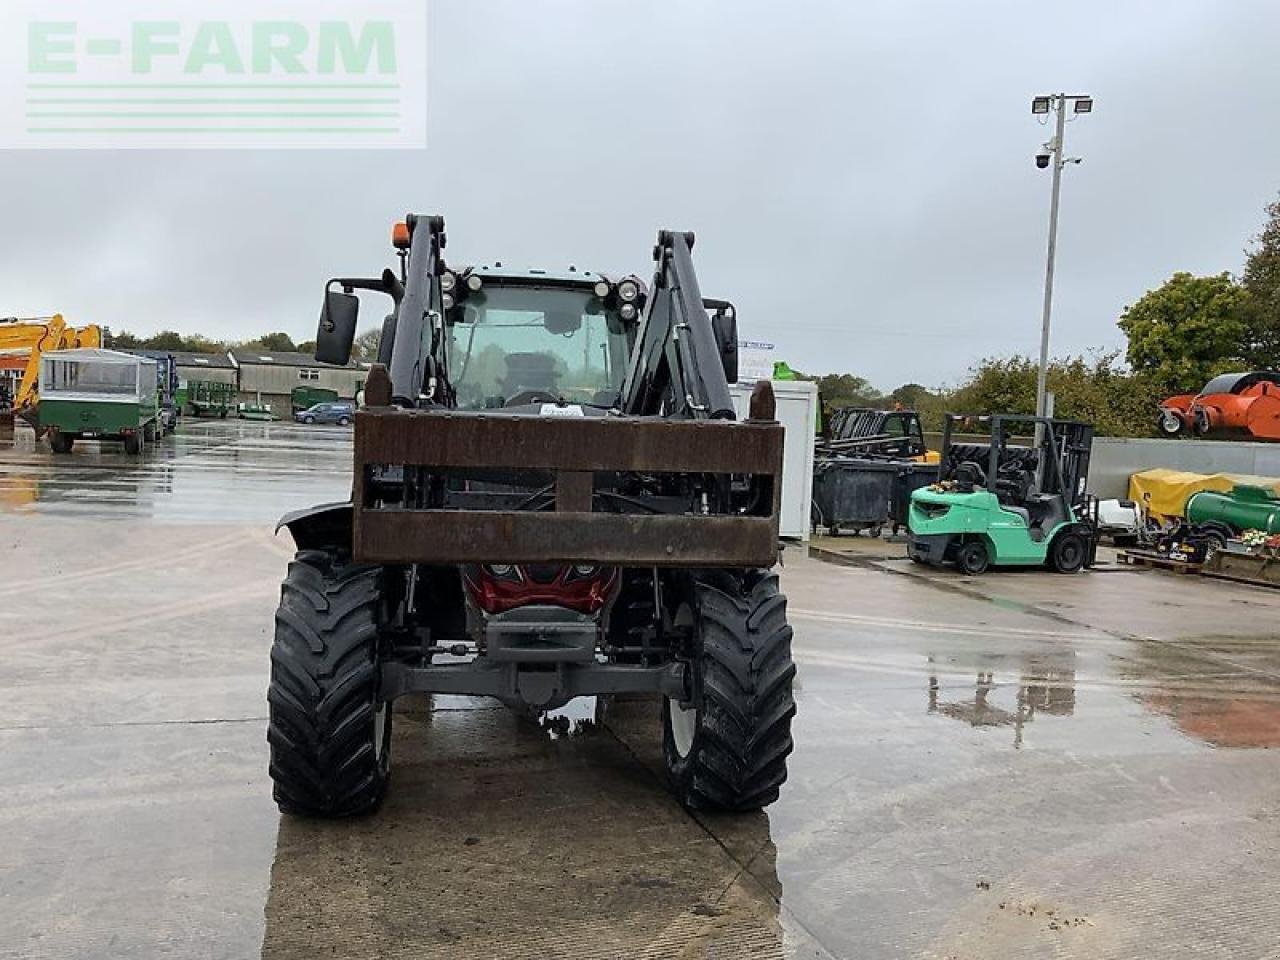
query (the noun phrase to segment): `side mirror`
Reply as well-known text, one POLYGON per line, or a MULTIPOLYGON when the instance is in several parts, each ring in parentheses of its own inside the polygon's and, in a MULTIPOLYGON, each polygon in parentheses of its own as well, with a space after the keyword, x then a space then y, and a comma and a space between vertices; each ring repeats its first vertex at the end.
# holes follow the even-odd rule
POLYGON ((326 288, 316 340, 315 358, 322 363, 344 366, 349 362, 356 332, 359 307, 359 301, 356 295, 326 288))
POLYGON ((736 311, 732 305, 726 303, 716 307, 711 319, 714 336, 716 341, 727 382, 731 384, 738 382, 738 349, 736 311))

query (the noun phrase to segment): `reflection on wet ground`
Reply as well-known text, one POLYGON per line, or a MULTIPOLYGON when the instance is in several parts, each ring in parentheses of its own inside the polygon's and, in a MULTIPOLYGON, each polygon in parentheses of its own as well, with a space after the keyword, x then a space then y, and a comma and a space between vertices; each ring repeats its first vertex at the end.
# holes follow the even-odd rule
POLYGON ((63 462, 32 446, 0 451, 0 545, 8 561, 0 602, 0 956, 27 957, 594 957, 993 957, 1273 956, 1280 919, 1273 868, 1280 851, 1280 751, 1264 749, 1280 737, 1280 594, 1205 583, 1124 572, 1065 578, 1030 573, 968 581, 924 575, 895 559, 842 568, 789 554, 785 570, 800 668, 792 775, 778 804, 752 817, 688 815, 662 786, 657 705, 644 701, 582 701, 541 719, 468 698, 407 699, 396 707, 392 793, 376 817, 323 824, 277 815, 265 773, 264 696, 272 613, 290 544, 270 531, 279 512, 343 496, 349 482, 349 433, 281 425, 200 422, 141 462, 87 446, 63 462))
POLYGON ((1011 708, 1005 710, 995 702, 1001 687, 994 669, 977 671, 972 698, 944 702, 939 698, 940 686, 935 658, 929 657, 928 710, 976 726, 1011 726, 1014 732, 1013 743, 1015 748, 1022 747, 1024 726, 1039 714, 1069 718, 1075 710, 1075 651, 1067 651, 1056 655, 1027 657, 1021 665, 1011 708))
POLYGON ((151 447, 139 459, 126 456, 117 444, 78 443, 71 454, 54 456, 45 443, 36 443, 30 429, 19 429, 13 449, 0 458, 0 510, 58 516, 155 520, 159 522, 256 522, 273 518, 316 499, 345 499, 350 492, 351 432, 349 428, 187 418, 176 434, 151 447))
POLYGON ((1122 666, 1122 673, 1145 685, 1137 695, 1146 708, 1169 717, 1180 732, 1217 747, 1248 748, 1280 746, 1280 640, 1273 634, 1254 637, 1215 636, 1186 638, 1175 644, 1142 644, 1122 666))

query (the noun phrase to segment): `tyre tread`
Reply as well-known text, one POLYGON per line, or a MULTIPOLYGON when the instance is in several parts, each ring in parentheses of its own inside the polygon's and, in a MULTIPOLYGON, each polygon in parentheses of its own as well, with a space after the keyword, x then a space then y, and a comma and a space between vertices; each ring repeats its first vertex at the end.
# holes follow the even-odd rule
POLYGON ((379 568, 353 564, 328 551, 302 550, 295 555, 282 586, 271 656, 268 739, 271 754, 270 769, 277 804, 286 812, 337 818, 375 810, 386 792, 387 770, 377 757, 370 730, 375 718, 374 699, 378 679, 376 610, 379 598, 379 568))
POLYGON ((786 620, 786 598, 780 593, 776 574, 755 570, 741 577, 721 570, 698 576, 693 587, 701 640, 701 707, 696 738, 687 758, 676 757, 670 736, 665 737, 668 763, 679 799, 691 809, 755 810, 775 800, 787 775, 786 760, 793 748, 790 726, 796 710, 791 686, 796 670, 791 654, 792 631, 786 620))

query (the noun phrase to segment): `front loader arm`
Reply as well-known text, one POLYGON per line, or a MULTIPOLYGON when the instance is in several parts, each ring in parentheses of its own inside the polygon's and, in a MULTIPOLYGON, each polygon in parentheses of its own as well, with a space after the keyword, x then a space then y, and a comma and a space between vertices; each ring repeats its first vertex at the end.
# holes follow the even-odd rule
POLYGON ((703 303, 691 255, 694 238, 693 233, 661 230, 654 250, 656 266, 653 282, 622 392, 621 410, 633 415, 667 415, 696 419, 734 419, 734 410, 713 329, 703 303))
POLYGON ((390 330, 393 340, 389 369, 392 400, 397 407, 416 408, 426 402, 452 407, 451 393, 443 366, 444 314, 439 279, 443 263, 442 253, 446 242, 443 217, 410 215, 406 219, 411 239, 406 267, 405 294, 397 309, 390 330), (427 382, 433 378, 432 393, 426 396, 427 382))

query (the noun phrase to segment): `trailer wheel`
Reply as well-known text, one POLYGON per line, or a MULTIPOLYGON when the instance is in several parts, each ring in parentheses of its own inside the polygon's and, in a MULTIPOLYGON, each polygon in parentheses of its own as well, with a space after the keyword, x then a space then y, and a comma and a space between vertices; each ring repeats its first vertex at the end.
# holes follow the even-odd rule
POLYGON ((792 631, 786 620, 786 597, 779 591, 777 575, 764 571, 750 571, 744 576, 722 573, 701 576, 694 582, 691 615, 696 653, 692 661, 690 700, 685 703, 663 700, 664 759, 679 802, 692 809, 756 810, 774 801, 787 775, 786 760, 793 746, 790 728, 795 709, 792 687, 796 669, 791 656, 792 631))
POLYGON ((979 540, 972 540, 961 545, 956 554, 956 563, 958 567, 964 574, 972 576, 980 575, 988 569, 990 561, 989 552, 984 543, 979 540))
POLYGON ((132 457, 140 454, 142 449, 142 438, 140 434, 134 433, 124 435, 123 442, 124 452, 132 457))
POLYGON ((1068 574, 1077 573, 1084 567, 1088 554, 1088 543, 1082 534, 1067 531, 1055 538, 1050 548, 1050 565, 1055 572, 1068 574))
POLYGON ((1176 411, 1168 409, 1161 409, 1157 421, 1158 432, 1167 437, 1177 437, 1183 432, 1184 422, 1176 411))
POLYGON ((275 801, 283 812, 322 817, 339 817, 366 813, 376 809, 385 795, 390 769, 391 704, 380 700, 377 618, 379 599, 379 568, 352 564, 327 550, 299 550, 283 583, 271 654, 268 739, 275 801))
POLYGON ((74 437, 57 430, 52 430, 49 435, 49 441, 51 448, 54 453, 63 454, 70 453, 74 444, 74 437))
POLYGON ((151 443, 155 442, 157 438, 156 425, 154 422, 149 422, 144 427, 144 438, 146 442, 151 443))

